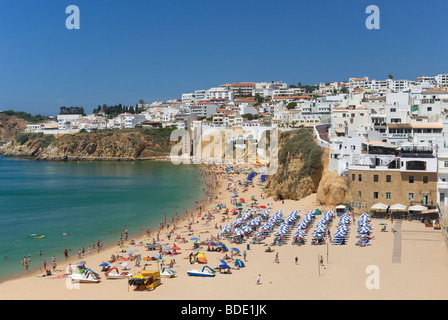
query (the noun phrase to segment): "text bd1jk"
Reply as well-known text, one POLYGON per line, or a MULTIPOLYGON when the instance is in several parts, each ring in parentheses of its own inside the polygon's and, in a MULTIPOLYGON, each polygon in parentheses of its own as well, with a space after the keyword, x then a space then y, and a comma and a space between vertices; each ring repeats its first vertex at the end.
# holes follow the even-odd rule
POLYGON ((210 317, 221 314, 228 315, 245 315, 258 316, 267 315, 267 306, 264 304, 226 304, 221 307, 213 306, 197 306, 190 304, 181 308, 181 315, 206 315, 210 317))

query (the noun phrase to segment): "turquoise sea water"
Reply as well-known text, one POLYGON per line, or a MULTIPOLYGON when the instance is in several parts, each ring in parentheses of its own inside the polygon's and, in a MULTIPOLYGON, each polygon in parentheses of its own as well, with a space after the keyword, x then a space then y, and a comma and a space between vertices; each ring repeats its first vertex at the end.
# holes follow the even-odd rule
POLYGON ((181 165, 177 166, 167 162, 46 162, 0 157, 0 280, 25 273, 21 263, 23 257, 31 256, 31 268, 41 266, 44 258, 50 266, 51 258, 55 254, 57 263, 64 259, 63 250, 68 249, 71 255, 77 255, 78 249, 83 247, 87 250, 92 243, 101 240, 104 244, 117 243, 125 225, 130 236, 139 234, 140 226, 153 229, 163 222, 165 213, 168 219, 176 213, 180 214, 194 206, 195 200, 199 200, 204 193, 203 189, 205 184, 197 166, 193 165, 181 165), (32 233, 46 236, 40 239, 29 237, 32 233), (62 236, 68 232, 71 236, 62 236))

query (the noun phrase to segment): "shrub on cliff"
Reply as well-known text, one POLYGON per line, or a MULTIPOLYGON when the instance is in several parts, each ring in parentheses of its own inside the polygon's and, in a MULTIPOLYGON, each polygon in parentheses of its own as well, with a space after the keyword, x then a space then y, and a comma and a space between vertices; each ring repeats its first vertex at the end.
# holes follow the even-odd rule
POLYGON ((278 154, 279 163, 283 168, 287 168, 287 162, 293 158, 301 158, 303 161, 303 165, 300 170, 297 179, 298 181, 307 176, 312 176, 318 169, 322 167, 322 159, 321 159, 323 152, 322 148, 314 142, 314 137, 311 131, 306 129, 303 129, 298 132, 288 132, 286 136, 293 136, 288 138, 283 146, 279 150, 279 156, 278 154))
POLYGON ((52 135, 46 135, 42 133, 31 133, 21 132, 14 135, 14 139, 18 144, 23 145, 27 143, 29 141, 35 141, 40 144, 40 148, 45 148, 49 146, 55 139, 56 138, 52 135))

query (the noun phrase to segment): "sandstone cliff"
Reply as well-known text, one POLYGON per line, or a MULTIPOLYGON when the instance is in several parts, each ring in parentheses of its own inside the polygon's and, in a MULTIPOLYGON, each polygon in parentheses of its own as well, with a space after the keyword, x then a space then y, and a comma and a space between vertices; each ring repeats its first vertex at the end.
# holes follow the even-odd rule
POLYGON ((328 169, 329 159, 329 151, 327 147, 323 154, 322 158, 323 166, 321 179, 318 188, 317 192, 316 199, 321 205, 335 206, 346 203, 350 199, 350 195, 349 190, 347 183, 346 178, 340 177, 337 171, 330 172, 328 169))
POLYGON ((328 150, 322 148, 315 142, 313 134, 310 130, 303 129, 301 130, 291 131, 282 133, 279 140, 279 166, 277 172, 273 175, 267 177, 266 189, 269 196, 273 196, 276 199, 290 199, 299 200, 316 192, 316 201, 322 205, 334 206, 345 203, 348 199, 348 188, 345 179, 341 177, 335 172, 329 172, 328 167, 329 159, 328 150))
POLYGON ((17 134, 6 144, 0 148, 0 153, 7 156, 27 156, 39 160, 138 160, 162 158, 169 154, 171 145, 169 139, 171 130, 167 129, 148 129, 142 130, 103 131, 94 133, 86 133, 68 134, 56 136, 28 133, 21 133, 17 134))

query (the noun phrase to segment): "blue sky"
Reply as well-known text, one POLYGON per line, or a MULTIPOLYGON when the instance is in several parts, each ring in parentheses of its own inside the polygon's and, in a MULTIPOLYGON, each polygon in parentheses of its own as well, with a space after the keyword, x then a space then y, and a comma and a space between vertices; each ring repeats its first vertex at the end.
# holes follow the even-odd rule
POLYGON ((98 105, 113 104, 135 105, 140 98, 148 102, 182 97, 181 93, 208 88, 230 82, 251 81, 284 81, 290 84, 313 84, 321 82, 346 81, 350 77, 368 76, 373 79, 385 79, 391 73, 397 79, 414 79, 418 76, 448 73, 446 16, 448 2, 438 0, 419 1, 413 0, 330 0, 313 1, 217 0, 163 1, 139 0, 122 1, 114 0, 0 0, 0 110, 12 109, 55 116, 61 106, 82 106, 89 112, 98 105), (380 8, 381 30, 368 30, 365 26, 367 6, 373 4, 380 8), (66 7, 73 4, 80 8, 80 30, 69 30, 65 27, 66 7))

